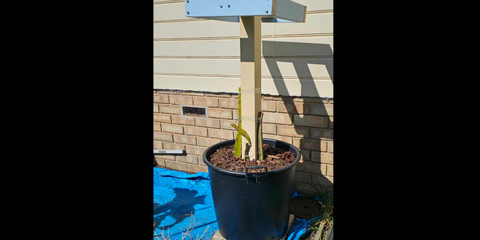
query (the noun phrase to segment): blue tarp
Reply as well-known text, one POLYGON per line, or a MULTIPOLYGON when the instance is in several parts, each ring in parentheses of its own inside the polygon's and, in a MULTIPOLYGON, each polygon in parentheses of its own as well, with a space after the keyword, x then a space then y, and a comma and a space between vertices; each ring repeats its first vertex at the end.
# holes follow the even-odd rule
MULTIPOLYGON (((182 239, 182 235, 190 229, 185 240, 203 240, 210 239, 218 230, 218 226, 211 192, 210 181, 208 173, 200 172, 196 174, 192 174, 159 168, 154 167, 154 213, 155 229, 154 240, 156 235, 170 236, 171 240, 182 239)), ((297 218, 294 221, 287 236, 287 240, 297 240, 308 232, 311 225, 320 216, 309 220, 297 218)), ((293 197, 304 195, 293 191, 293 197)), ((316 200, 321 200, 317 196, 316 200)))
POLYGON ((154 215, 155 229, 154 240, 156 235, 170 236, 171 240, 182 239, 185 232, 189 231, 185 240, 209 239, 218 229, 208 173, 200 172, 196 174, 191 174, 154 167, 154 215))
POLYGON ((306 219, 299 218, 295 218, 288 235, 287 240, 298 240, 303 236, 307 234, 310 230, 309 228, 311 227, 316 220, 321 218, 323 216, 318 216, 307 221, 306 219))
MULTIPOLYGON (((320 219, 323 216, 319 216, 308 220, 300 218, 295 218, 294 222, 293 222, 289 232, 287 236, 287 240, 298 240, 303 236, 307 234, 310 230, 309 229, 313 224, 316 220, 320 219)), ((300 197, 304 195, 298 193, 294 190, 293 197, 300 197)), ((320 201, 321 200, 317 197, 314 198, 318 201, 320 201)))

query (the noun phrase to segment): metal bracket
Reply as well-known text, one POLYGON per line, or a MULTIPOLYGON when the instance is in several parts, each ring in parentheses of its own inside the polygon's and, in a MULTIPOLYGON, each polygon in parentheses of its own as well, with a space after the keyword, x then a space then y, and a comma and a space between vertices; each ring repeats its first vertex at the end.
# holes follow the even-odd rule
POLYGON ((160 150, 154 149, 154 155, 181 155, 185 154, 185 150, 178 150, 162 149, 158 149, 160 150))
POLYGON ((265 172, 261 173, 251 173, 253 178, 254 176, 255 178, 257 183, 259 177, 263 177, 261 175, 263 174, 264 179, 265 178, 267 177, 267 173, 268 169, 267 170, 267 165, 264 166, 246 166, 245 171, 245 175, 247 179, 249 178, 248 173, 248 169, 256 169, 265 168, 265 172))
POLYGON ((186 155, 186 154, 185 150, 180 150, 162 149, 154 149, 153 154, 154 152, 153 165, 155 168, 158 165, 155 159, 155 155, 186 155))

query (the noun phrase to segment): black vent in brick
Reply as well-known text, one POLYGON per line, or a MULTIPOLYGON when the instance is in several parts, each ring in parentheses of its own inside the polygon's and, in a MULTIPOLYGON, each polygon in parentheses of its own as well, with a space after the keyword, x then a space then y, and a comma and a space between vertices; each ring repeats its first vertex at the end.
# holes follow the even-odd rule
POLYGON ((205 117, 206 115, 206 109, 203 107, 192 107, 182 106, 182 109, 183 115, 190 116, 201 116, 205 117))

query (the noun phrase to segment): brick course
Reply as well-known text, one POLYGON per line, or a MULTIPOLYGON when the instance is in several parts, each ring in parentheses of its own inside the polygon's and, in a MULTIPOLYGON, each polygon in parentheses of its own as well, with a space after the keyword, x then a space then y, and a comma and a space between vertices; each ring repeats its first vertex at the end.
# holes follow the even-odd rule
POLYGON ((154 113, 154 122, 160 122, 167 123, 171 123, 171 119, 170 115, 166 114, 154 113))
POLYGON ((186 135, 191 135, 207 137, 208 135, 207 128, 203 127, 202 127, 184 126, 184 130, 186 135))
POLYGON ((329 116, 333 116, 333 105, 323 104, 310 104, 310 114, 313 115, 320 115, 329 116))
POLYGON ((170 102, 170 104, 179 105, 193 105, 193 97, 189 96, 175 95, 171 95, 169 96, 170 102))
POLYGON ((178 162, 169 160, 165 160, 165 167, 170 169, 182 171, 187 171, 187 164, 185 163, 178 162))
POLYGON ((173 142, 173 137, 171 133, 154 132, 154 140, 170 142, 173 142))
POLYGON ((274 101, 262 101, 261 110, 264 112, 275 112, 276 110, 276 105, 274 101))
POLYGON ((164 142, 163 145, 163 149, 174 149, 185 150, 185 144, 174 143, 168 142, 164 142))
POLYGON ((154 131, 158 131, 161 132, 162 130, 161 131, 161 126, 159 122, 154 122, 154 131))
POLYGON ((211 129, 209 129, 208 134, 210 138, 218 138, 228 140, 235 138, 233 136, 233 131, 229 130, 211 129))
POLYGON ((195 106, 202 106, 215 107, 219 107, 219 102, 218 98, 206 97, 193 97, 193 101, 195 106))
POLYGON ((197 137, 197 145, 199 146, 203 146, 208 147, 214 144, 221 142, 223 140, 219 139, 211 138, 197 137))
MULTIPOLYGON (((162 167, 187 172, 208 172, 207 166, 203 162, 202 156, 206 148, 225 140, 233 139, 237 132, 230 126, 232 122, 238 125, 238 94, 167 90, 154 90, 154 149, 183 149, 188 153, 184 156, 155 156, 158 167, 162 167), (180 105, 190 105, 207 107, 207 117, 190 117, 180 116, 181 112, 180 105)), ((290 97, 262 95, 262 109, 264 113, 263 126, 263 137, 285 141, 299 148, 301 155, 301 160, 296 169, 295 182, 296 190, 304 194, 313 194, 318 186, 331 190, 333 182, 333 99, 327 100, 316 97, 290 97)))
POLYGON ((163 142, 159 141, 155 141, 154 139, 154 149, 163 149, 163 142))
POLYGON ((262 126, 262 131, 263 133, 276 135, 277 133, 277 125, 273 124, 267 124, 263 123, 262 126))
POLYGON ((196 138, 194 136, 178 135, 173 135, 174 142, 177 143, 181 143, 185 144, 196 145, 196 138))
POLYGON ((268 123, 287 124, 292 124, 292 119, 290 114, 276 113, 265 112, 263 116, 263 121, 261 122, 268 123))
POLYGON ((161 125, 162 127, 162 131, 164 132, 175 133, 179 133, 183 134, 183 126, 182 126, 171 124, 162 123, 161 125))
POLYGON ((173 115, 171 116, 172 120, 172 124, 190 125, 195 125, 195 118, 193 117, 189 117, 173 115))
POLYGON ((214 119, 208 118, 210 119, 204 118, 195 118, 196 120, 196 124, 197 126, 213 128, 220 128, 220 120, 218 119, 214 119))
POLYGON ((223 129, 234 130, 236 131, 234 127, 231 126, 232 123, 238 126, 238 120, 221 120, 221 128, 223 129))
POLYGON ((203 155, 203 154, 207 147, 203 147, 197 146, 186 145, 186 150, 187 154, 200 155, 200 156, 203 155))
POLYGON ((159 106, 160 108, 160 112, 162 113, 173 114, 177 114, 177 115, 181 114, 181 110, 180 106, 170 105, 164 105, 160 104, 159 106))
POLYGON ((328 127, 328 117, 319 116, 301 115, 293 115, 294 119, 295 125, 303 126, 316 127, 324 128, 328 127))
POLYGON ((277 134, 283 136, 301 137, 308 138, 309 136, 309 128, 307 127, 292 126, 278 125, 277 128, 277 134))
POLYGON ((308 114, 310 110, 308 104, 293 102, 285 102, 279 101, 278 104, 278 112, 284 112, 300 114, 308 114))
POLYGON ((229 99, 225 98, 220 98, 219 101, 219 106, 222 108, 227 108, 238 109, 238 99, 232 99, 234 98, 229 99))
POLYGON ((169 100, 168 95, 160 94, 154 94, 154 102, 157 103, 164 103, 168 104, 169 102, 169 100))
POLYGON ((196 165, 198 164, 198 160, 196 156, 192 155, 188 155, 186 156, 175 156, 175 160, 180 162, 184 162, 190 164, 196 165))
POLYGON ((209 108, 208 111, 208 116, 212 118, 233 119, 232 118, 232 110, 230 109, 225 109, 213 108, 209 108))

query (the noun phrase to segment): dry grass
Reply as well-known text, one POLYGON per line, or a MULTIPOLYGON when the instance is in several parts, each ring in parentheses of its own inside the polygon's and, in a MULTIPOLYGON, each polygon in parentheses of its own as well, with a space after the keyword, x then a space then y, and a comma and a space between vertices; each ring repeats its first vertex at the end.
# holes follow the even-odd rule
MULTIPOLYGON (((207 227, 201 236, 197 236, 199 235, 197 234, 196 238, 190 234, 191 230, 200 223, 203 219, 197 222, 196 223, 195 218, 193 214, 189 214, 190 216, 190 222, 189 227, 185 228, 182 232, 182 236, 181 240, 211 240, 214 234, 211 230, 210 233, 208 230, 210 226, 207 226, 207 227)), ((169 232, 169 228, 165 229, 161 226, 161 234, 157 235, 155 232, 155 221, 153 224, 153 231, 157 240, 172 240, 169 232)))

